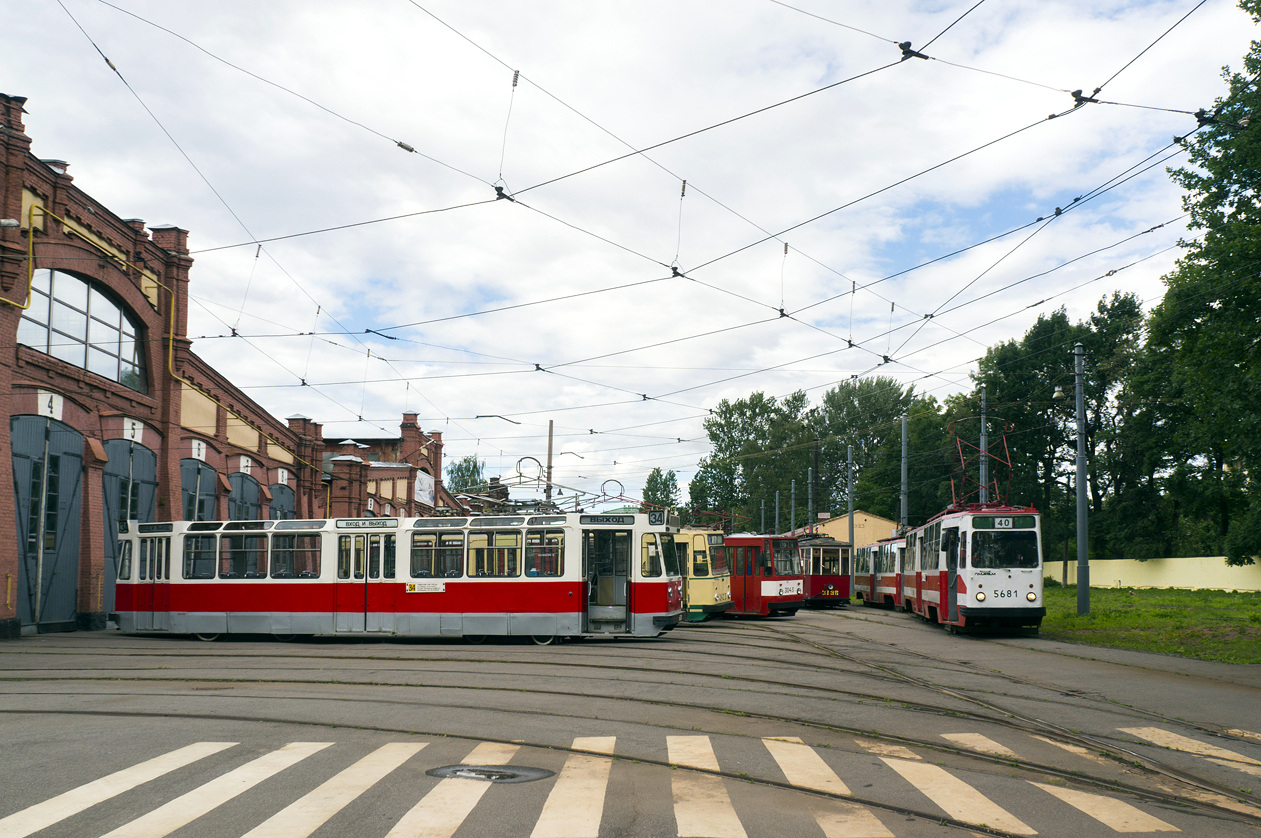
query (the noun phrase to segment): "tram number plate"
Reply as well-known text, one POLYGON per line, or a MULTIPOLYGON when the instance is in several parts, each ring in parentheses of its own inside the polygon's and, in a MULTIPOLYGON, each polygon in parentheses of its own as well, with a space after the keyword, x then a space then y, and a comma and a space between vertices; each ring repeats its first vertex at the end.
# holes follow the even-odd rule
POLYGON ((1009 517, 998 517, 994 519, 994 529, 1011 529, 1013 526, 1013 519, 1009 517))
POLYGON ((991 592, 991 597, 998 599, 1005 599, 1016 598, 1018 595, 1018 591, 1014 590, 995 590, 991 592))
POLYGON ((432 582, 423 582, 407 583, 406 588, 406 593, 445 593, 445 582, 434 581, 432 582))

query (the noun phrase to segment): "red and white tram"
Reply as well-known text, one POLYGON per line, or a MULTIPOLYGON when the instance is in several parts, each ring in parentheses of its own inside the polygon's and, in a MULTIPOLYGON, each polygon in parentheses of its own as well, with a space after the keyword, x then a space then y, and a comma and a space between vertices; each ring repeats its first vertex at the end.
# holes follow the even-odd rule
POLYGON ((851 545, 824 535, 805 535, 798 538, 802 568, 805 606, 813 608, 835 607, 849 604, 851 590, 851 545))
POLYGON ((868 606, 902 607, 903 598, 904 563, 907 540, 901 536, 882 540, 874 544, 859 546, 855 552, 855 574, 854 578, 855 596, 868 606))
POLYGON ((804 591, 801 564, 796 538, 740 533, 725 536, 724 543, 731 568, 731 597, 734 603, 728 614, 749 616, 794 615, 804 604, 804 591))
POLYGON ((679 524, 660 510, 642 514, 558 514, 423 518, 141 523, 130 522, 120 527, 119 571, 116 592, 117 624, 130 633, 185 633, 209 639, 224 633, 258 633, 284 636, 364 634, 446 637, 530 636, 539 644, 566 637, 652 637, 675 626, 683 618, 682 583, 673 539, 679 524))
POLYGON ((998 504, 975 504, 951 508, 907 534, 903 608, 954 630, 978 626, 1039 627, 1045 612, 1039 512, 1032 507, 1014 507, 998 504))

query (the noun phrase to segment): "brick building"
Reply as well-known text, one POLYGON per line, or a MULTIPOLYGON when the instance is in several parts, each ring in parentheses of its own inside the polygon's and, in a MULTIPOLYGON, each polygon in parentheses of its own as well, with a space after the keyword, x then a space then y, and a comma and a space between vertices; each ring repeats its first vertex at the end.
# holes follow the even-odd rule
POLYGON ((441 487, 442 436, 422 434, 413 414, 404 415, 400 437, 351 451, 324 443, 319 425, 302 416, 280 422, 194 353, 187 335, 189 272, 188 232, 175 227, 146 228, 142 220, 121 218, 74 186, 67 163, 35 158, 23 122, 25 98, 0 94, 0 409, 7 418, 0 427, 0 639, 38 631, 104 628, 113 605, 114 546, 118 520, 245 519, 368 515, 387 507, 391 514, 423 514, 456 503, 441 487))

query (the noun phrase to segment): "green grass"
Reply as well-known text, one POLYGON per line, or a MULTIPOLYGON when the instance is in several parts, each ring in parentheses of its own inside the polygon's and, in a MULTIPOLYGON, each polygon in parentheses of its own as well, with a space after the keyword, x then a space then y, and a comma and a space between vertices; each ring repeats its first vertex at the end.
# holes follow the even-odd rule
POLYGON ((1062 587, 1049 580, 1044 591, 1047 613, 1040 633, 1046 638, 1090 645, 1112 647, 1183 656, 1202 660, 1241 664, 1261 664, 1261 592, 1233 593, 1209 590, 1179 590, 1091 588, 1089 615, 1077 616, 1077 586, 1062 587))

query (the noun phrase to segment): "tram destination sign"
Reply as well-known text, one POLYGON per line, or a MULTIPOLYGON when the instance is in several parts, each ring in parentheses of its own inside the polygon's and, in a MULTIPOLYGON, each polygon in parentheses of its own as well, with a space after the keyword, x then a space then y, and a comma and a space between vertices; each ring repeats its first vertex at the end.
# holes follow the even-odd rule
POLYGON ((374 518, 370 519, 340 519, 336 521, 336 527, 344 529, 375 529, 396 528, 398 525, 398 519, 392 518, 374 518))
POLYGON ((406 593, 444 593, 446 589, 446 583, 442 581, 429 581, 427 582, 421 582, 407 583, 406 588, 406 593))
POLYGON ((581 525, 601 525, 624 526, 634 526, 634 515, 583 515, 580 520, 581 525))

